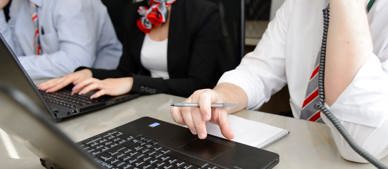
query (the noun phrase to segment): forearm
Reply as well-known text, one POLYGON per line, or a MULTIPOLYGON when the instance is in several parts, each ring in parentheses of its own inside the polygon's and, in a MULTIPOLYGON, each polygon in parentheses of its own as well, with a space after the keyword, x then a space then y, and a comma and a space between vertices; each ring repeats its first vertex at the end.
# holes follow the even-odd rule
POLYGON ((19 57, 19 61, 20 61, 24 68, 33 79, 39 79, 59 77, 68 74, 72 72, 77 68, 81 66, 90 67, 95 59, 93 57, 83 52, 79 52, 79 54, 63 51, 59 51, 52 54, 44 54, 39 56, 39 57, 35 55, 19 57))
POLYGON ((329 105, 333 104, 349 84, 350 84, 360 68, 361 68, 368 58, 373 50, 373 46, 370 33, 368 21, 367 19, 366 4, 365 0, 330 0, 330 23, 328 35, 328 41, 325 73, 326 101, 329 105))
POLYGON ((246 108, 248 103, 248 97, 247 95, 242 88, 239 87, 230 83, 221 83, 215 87, 214 90, 220 95, 222 96, 219 96, 225 100, 223 102, 236 104, 236 107, 231 108, 233 109, 228 110, 229 113, 232 113, 237 112, 246 108))

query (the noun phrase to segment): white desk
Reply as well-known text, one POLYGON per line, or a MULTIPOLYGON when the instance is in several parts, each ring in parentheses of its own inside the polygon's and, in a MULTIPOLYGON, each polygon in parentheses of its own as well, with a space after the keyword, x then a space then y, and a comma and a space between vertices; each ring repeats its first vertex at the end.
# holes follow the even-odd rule
MULTIPOLYGON (((324 169, 333 168, 345 169, 349 168, 360 169, 374 168, 368 164, 359 164, 346 161, 339 156, 330 135, 328 127, 322 124, 308 122, 290 118, 269 114, 251 111, 244 111, 236 114, 242 117, 287 129, 291 132, 287 137, 265 148, 270 151, 277 152, 280 156, 280 162, 276 169, 300 169, 304 168, 311 169, 324 169)), ((75 141, 79 141, 121 125, 143 116, 149 116, 165 121, 172 122, 169 112, 169 106, 172 101, 181 101, 181 98, 160 94, 162 95, 148 96, 144 97, 106 109, 63 122, 57 125, 75 141)), ((11 169, 42 169, 36 156, 27 151, 23 147, 17 146, 19 154, 22 159, 18 160, 10 160, 5 152, 0 141, 0 168, 11 169)), ((388 165, 388 157, 383 161, 388 165)))

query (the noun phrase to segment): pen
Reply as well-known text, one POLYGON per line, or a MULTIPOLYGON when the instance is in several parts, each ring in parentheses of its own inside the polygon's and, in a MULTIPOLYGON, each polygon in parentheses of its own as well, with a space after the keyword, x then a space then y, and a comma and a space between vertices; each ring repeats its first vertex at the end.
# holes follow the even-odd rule
MULTIPOLYGON (((195 107, 199 108, 199 104, 197 103, 180 102, 178 103, 174 103, 170 105, 173 107, 195 107)), ((214 103, 210 106, 213 108, 231 108, 236 106, 236 104, 230 103, 214 103)))

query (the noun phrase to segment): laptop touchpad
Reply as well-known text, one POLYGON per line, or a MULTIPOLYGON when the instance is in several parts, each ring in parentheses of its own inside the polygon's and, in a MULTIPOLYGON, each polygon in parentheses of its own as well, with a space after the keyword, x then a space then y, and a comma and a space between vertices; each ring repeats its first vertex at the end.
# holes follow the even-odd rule
POLYGON ((203 140, 195 139, 197 140, 192 141, 181 148, 187 153, 201 158, 209 161, 214 159, 219 155, 226 151, 231 149, 232 147, 229 146, 221 143, 217 143, 209 139, 203 140))

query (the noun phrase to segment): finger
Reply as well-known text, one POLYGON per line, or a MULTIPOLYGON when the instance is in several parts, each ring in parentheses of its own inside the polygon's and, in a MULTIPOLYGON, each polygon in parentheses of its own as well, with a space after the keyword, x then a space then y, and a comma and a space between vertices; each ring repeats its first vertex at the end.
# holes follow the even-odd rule
POLYGON ((218 123, 220 127, 222 133, 225 138, 229 139, 233 139, 234 137, 234 135, 232 129, 230 127, 228 120, 228 116, 227 112, 223 109, 217 109, 216 111, 219 115, 218 123))
MULTIPOLYGON (((185 123, 190 130, 192 134, 196 135, 197 133, 194 126, 193 119, 192 121, 191 108, 189 107, 184 107, 182 108, 181 109, 181 115, 183 118, 184 123, 185 123)), ((185 101, 190 102, 191 102, 191 99, 190 98, 185 101)))
POLYGON ((203 120, 207 121, 211 120, 211 108, 212 100, 215 100, 211 98, 214 96, 211 93, 213 92, 210 90, 206 90, 201 93, 203 94, 200 94, 198 102, 200 107, 200 113, 202 114, 203 120))
POLYGON ((205 139, 207 136, 206 125, 205 120, 203 120, 202 116, 199 109, 197 108, 192 108, 192 113, 191 113, 195 128, 199 138, 201 139, 205 139))
POLYGON ((184 125, 183 117, 181 116, 180 109, 177 107, 171 107, 170 111, 173 119, 176 123, 184 125))
POLYGON ((52 93, 50 92, 55 92, 63 88, 72 83, 73 79, 70 75, 69 77, 65 77, 58 81, 58 83, 54 86, 50 88, 45 92, 47 92, 52 93))
POLYGON ((107 90, 101 90, 93 94, 90 98, 91 99, 95 99, 107 94, 106 91, 107 90))
POLYGON ((79 95, 83 95, 92 91, 100 89, 101 91, 102 87, 96 82, 94 82, 90 84, 89 85, 84 87, 79 93, 79 95))
POLYGON ((212 110, 213 114, 212 112, 211 122, 212 122, 216 124, 218 124, 219 114, 219 112, 218 114, 215 108, 212 108, 212 110))
POLYGON ((72 90, 72 94, 80 93, 81 90, 92 83, 97 81, 97 80, 93 78, 89 78, 91 79, 88 79, 75 85, 72 90))
POLYGON ((45 91, 46 90, 56 85, 62 78, 56 78, 58 79, 53 79, 45 82, 38 85, 38 89, 45 91))

